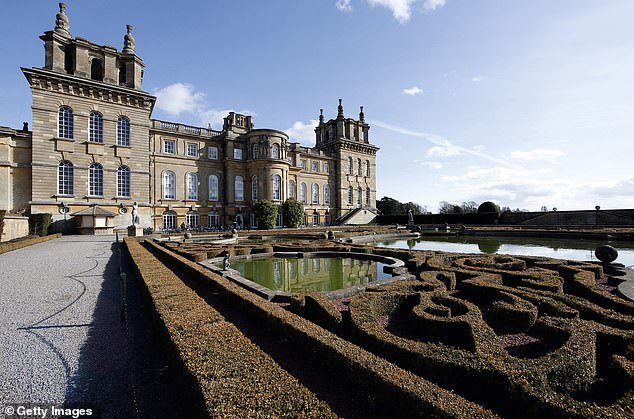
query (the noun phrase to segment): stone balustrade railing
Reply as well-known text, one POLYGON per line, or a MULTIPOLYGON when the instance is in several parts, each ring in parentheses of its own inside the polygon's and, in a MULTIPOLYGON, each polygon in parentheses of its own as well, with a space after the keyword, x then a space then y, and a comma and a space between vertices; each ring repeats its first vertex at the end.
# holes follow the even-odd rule
POLYGON ((182 124, 158 120, 152 120, 152 128, 163 130, 193 135, 205 137, 215 137, 220 135, 222 131, 212 130, 214 129, 196 127, 182 124))

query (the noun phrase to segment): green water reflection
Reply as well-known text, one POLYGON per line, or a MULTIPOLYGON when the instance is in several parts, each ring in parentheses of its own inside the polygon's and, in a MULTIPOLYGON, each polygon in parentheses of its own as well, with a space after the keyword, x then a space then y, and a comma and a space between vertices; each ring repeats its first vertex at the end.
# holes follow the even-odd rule
POLYGON ((240 272, 241 276, 272 290, 292 292, 307 291, 331 291, 348 288, 355 285, 362 285, 374 281, 388 278, 392 275, 383 272, 384 264, 380 262, 348 258, 326 257, 280 258, 272 258, 231 261, 231 268, 240 272))
POLYGON ((583 261, 597 261, 594 251, 599 245, 609 244, 618 250, 619 256, 616 261, 627 266, 634 266, 634 243, 622 241, 606 241, 571 239, 486 236, 468 236, 428 237, 423 236, 416 239, 399 239, 368 243, 376 246, 416 250, 427 250, 463 253, 495 253, 515 255, 536 256, 583 261))

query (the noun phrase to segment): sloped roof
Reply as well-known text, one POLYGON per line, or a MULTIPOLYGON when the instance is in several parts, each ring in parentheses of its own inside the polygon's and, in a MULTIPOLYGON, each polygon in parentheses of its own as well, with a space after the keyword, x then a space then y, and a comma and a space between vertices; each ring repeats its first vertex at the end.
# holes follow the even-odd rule
POLYGON ((101 216, 114 217, 118 215, 118 214, 112 212, 102 208, 99 205, 95 205, 80 211, 70 214, 72 216, 101 216))

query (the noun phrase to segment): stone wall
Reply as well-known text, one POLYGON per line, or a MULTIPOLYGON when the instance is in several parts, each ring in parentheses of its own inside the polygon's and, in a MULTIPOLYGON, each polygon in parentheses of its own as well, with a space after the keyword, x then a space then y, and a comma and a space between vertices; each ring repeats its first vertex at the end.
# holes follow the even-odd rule
POLYGON ((28 236, 29 230, 28 217, 21 216, 15 215, 5 215, 4 220, 4 227, 2 235, 0 238, 0 242, 4 242, 18 238, 28 236))

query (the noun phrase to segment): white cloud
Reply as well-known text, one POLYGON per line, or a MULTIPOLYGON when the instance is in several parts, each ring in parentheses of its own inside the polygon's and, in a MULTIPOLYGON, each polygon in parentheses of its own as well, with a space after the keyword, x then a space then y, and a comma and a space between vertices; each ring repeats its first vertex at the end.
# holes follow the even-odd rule
POLYGON ((479 83, 485 79, 485 77, 483 76, 476 76, 471 79, 473 83, 479 83))
POLYGON ((486 148, 485 146, 480 144, 473 147, 473 150, 480 153, 484 151, 486 148))
POLYGON ((421 95, 423 92, 423 90, 416 86, 412 86, 414 87, 403 89, 401 93, 412 96, 421 95))
POLYGON ((405 23, 409 21, 411 17, 411 4, 417 0, 367 0, 370 5, 375 6, 382 6, 387 8, 391 10, 394 18, 401 23, 405 23))
POLYGON ((463 154, 459 148, 452 145, 448 145, 446 146, 435 146, 428 149, 426 153, 426 157, 449 157, 463 154))
POLYGON ((426 11, 433 11, 437 9, 438 8, 442 7, 446 4, 446 0, 425 0, 423 4, 423 9, 426 11))
POLYGON ((512 152, 511 155, 512 158, 518 160, 523 161, 544 160, 552 162, 565 153, 561 150, 553 149, 532 149, 534 150, 525 151, 521 150, 512 152))
POLYGON ((217 109, 207 108, 205 101, 206 95, 202 92, 197 91, 194 85, 178 82, 165 87, 156 89, 152 92, 157 97, 156 108, 172 117, 180 117, 183 113, 193 115, 193 120, 191 123, 205 127, 211 124, 214 129, 221 129, 223 123, 223 119, 231 112, 235 112, 246 115, 255 115, 255 113, 246 109, 237 111, 233 109, 217 109))
POLYGON ((153 92, 157 98, 156 107, 161 110, 173 116, 178 116, 184 112, 194 112, 202 106, 205 94, 200 92, 196 92, 194 87, 190 84, 180 83, 175 83, 163 88, 157 89, 153 92))
POLYGON ((290 141, 299 140, 302 145, 311 146, 315 146, 315 128, 318 124, 318 120, 310 120, 309 124, 301 121, 296 121, 292 126, 284 131, 289 135, 290 141))
POLYGON ((336 8, 341 11, 348 12, 352 12, 353 8, 351 4, 351 0, 337 0, 336 4, 336 8))
POLYGON ((421 165, 428 167, 431 169, 436 170, 442 169, 443 168, 443 164, 439 162, 431 161, 424 161, 426 162, 422 162, 421 165))

